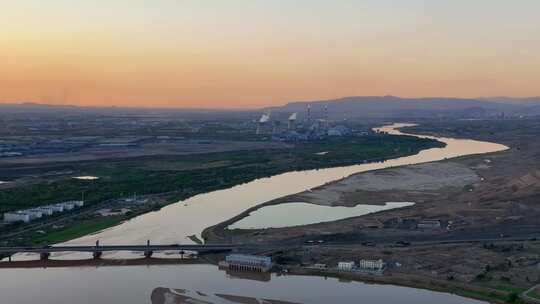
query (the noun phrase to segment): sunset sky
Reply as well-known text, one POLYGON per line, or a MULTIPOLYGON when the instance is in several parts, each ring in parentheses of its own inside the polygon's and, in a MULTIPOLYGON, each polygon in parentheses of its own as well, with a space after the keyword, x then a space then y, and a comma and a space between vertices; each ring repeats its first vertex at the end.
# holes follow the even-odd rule
POLYGON ((540 0, 405 0, 309 1, 197 0, 13 0, 0 3, 0 103, 29 101, 55 104, 192 107, 253 107, 285 103, 289 101, 321 99, 355 95, 442 96, 465 97, 494 96, 540 96, 540 0))

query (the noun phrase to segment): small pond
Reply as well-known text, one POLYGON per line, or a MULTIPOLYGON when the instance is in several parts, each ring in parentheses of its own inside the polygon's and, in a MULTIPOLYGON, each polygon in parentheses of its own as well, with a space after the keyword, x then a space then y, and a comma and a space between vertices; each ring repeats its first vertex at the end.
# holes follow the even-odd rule
POLYGON ((76 176, 78 177, 73 177, 74 179, 81 180, 95 180, 99 179, 99 177, 93 176, 76 176))
POLYGON ((278 228, 305 225, 339 220, 347 218, 360 216, 376 212, 411 206, 415 204, 412 202, 390 202, 380 205, 369 205, 361 204, 353 207, 317 205, 303 202, 293 202, 281 204, 266 206, 252 212, 246 217, 234 223, 227 228, 232 229, 253 229, 278 228))

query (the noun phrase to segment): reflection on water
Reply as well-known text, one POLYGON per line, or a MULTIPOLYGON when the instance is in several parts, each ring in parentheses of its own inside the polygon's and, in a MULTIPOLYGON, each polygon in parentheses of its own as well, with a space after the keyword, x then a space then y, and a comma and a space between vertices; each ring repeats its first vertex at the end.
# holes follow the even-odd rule
MULTIPOLYGON (((90 258, 73 260, 69 259, 53 260, 54 259, 40 260, 38 256, 38 259, 28 260, 27 261, 21 260, 10 262, 6 261, 0 263, 0 269, 20 269, 43 268, 55 268, 78 267, 97 267, 126 266, 133 266, 172 265, 201 264, 207 264, 208 260, 189 258, 150 258, 144 257, 135 259, 98 259, 90 258)), ((232 277, 243 277, 243 274, 227 273, 232 277)))
MULTIPOLYGON (((320 277, 288 276, 274 276, 268 282, 240 279, 236 276, 228 275, 211 265, 143 265, 126 267, 92 267, 32 269, 0 269, 0 294, 2 303, 79 304, 110 303, 125 304, 148 303, 156 286, 178 286, 186 290, 211 290, 212 294, 241 295, 245 297, 277 299, 283 301, 318 304, 337 303, 358 303, 360 299, 366 303, 395 304, 439 303, 443 304, 482 303, 453 295, 409 288, 386 285, 370 285, 358 282, 342 283, 335 279, 327 279, 320 277)), ((181 202, 135 218, 121 225, 65 243, 69 245, 94 245, 97 239, 102 244, 145 244, 149 238, 153 243, 191 243, 189 235, 199 235, 204 228, 229 219, 252 207, 271 200, 307 190, 356 173, 397 166, 435 161, 458 156, 499 151, 507 149, 504 145, 478 141, 441 138, 447 147, 424 150, 416 155, 394 159, 384 162, 308 171, 291 172, 257 180, 230 188, 198 195, 181 202)), ((395 128, 402 126, 397 124, 380 129, 389 133, 400 134, 395 128)), ((59 257, 55 254, 52 258, 68 258, 68 256, 59 257)))
POLYGON ((272 275, 271 280, 266 282, 256 280, 232 278, 212 265, 145 265, 139 266, 94 267, 31 269, 0 269, 2 280, 0 287, 0 303, 21 304, 33 303, 46 304, 85 304, 108 303, 121 304, 150 303, 154 290, 158 287, 166 287, 197 291, 207 294, 239 295, 246 298, 271 299, 296 303, 322 304, 339 303, 415 304, 422 303, 453 304, 478 304, 483 302, 463 298, 455 295, 390 285, 377 285, 358 282, 343 283, 333 278, 301 276, 282 276, 272 275))
POLYGON ((358 205, 353 207, 335 206, 324 206, 300 202, 291 202, 282 204, 266 206, 251 213, 246 217, 234 223, 227 228, 232 229, 253 229, 278 228, 311 224, 332 221, 364 215, 371 213, 410 206, 415 204, 412 202, 388 202, 384 205, 358 205))
POLYGON ((228 268, 220 268, 222 267, 218 268, 223 271, 227 274, 227 278, 230 279, 242 279, 258 281, 263 282, 268 282, 270 281, 272 276, 271 272, 260 272, 246 271, 242 271, 232 270, 228 268))
POLYGON ((218 294, 206 293, 199 291, 195 291, 183 289, 176 289, 164 288, 158 287, 152 292, 151 299, 152 304, 172 304, 170 303, 179 304, 187 303, 202 304, 255 304, 299 304, 297 303, 267 299, 260 299, 252 297, 247 297, 236 295, 218 294))

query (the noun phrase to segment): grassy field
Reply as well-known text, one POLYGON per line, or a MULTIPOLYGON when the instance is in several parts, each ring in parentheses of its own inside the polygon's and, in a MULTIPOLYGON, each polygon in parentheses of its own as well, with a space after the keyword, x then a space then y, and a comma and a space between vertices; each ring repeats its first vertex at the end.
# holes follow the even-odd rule
POLYGON ((536 291, 531 291, 533 292, 529 292, 527 295, 532 298, 534 298, 540 300, 540 292, 536 291))
POLYGON ((200 154, 181 156, 161 156, 84 162, 69 164, 77 174, 99 176, 98 180, 84 181, 67 178, 52 181, 14 187, 0 190, 0 212, 22 209, 81 197, 84 191, 87 203, 91 204, 108 199, 128 196, 134 194, 149 194, 175 192, 180 199, 204 192, 225 188, 259 178, 293 170, 300 170, 338 166, 397 157, 416 153, 423 149, 440 146, 440 142, 408 136, 374 135, 373 136, 353 137, 329 139, 299 144, 294 149, 277 149, 200 154), (318 152, 327 152, 324 156, 318 152))

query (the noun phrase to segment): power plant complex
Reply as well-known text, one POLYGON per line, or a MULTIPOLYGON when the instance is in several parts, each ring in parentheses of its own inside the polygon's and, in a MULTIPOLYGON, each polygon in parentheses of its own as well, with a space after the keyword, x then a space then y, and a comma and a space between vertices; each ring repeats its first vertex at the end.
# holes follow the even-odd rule
POLYGON ((279 115, 274 115, 269 111, 262 114, 260 118, 256 121, 256 135, 271 135, 279 139, 295 141, 300 140, 304 140, 317 139, 328 136, 344 136, 350 133, 349 127, 337 123, 329 119, 327 104, 318 111, 316 115, 309 104, 303 114, 303 119, 299 119, 303 112, 295 112, 288 114, 285 125, 280 122, 284 120, 283 113, 278 113, 279 115))

